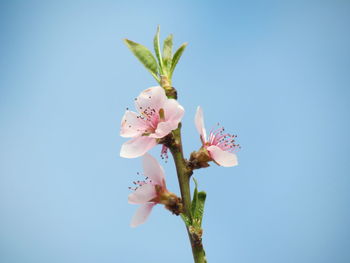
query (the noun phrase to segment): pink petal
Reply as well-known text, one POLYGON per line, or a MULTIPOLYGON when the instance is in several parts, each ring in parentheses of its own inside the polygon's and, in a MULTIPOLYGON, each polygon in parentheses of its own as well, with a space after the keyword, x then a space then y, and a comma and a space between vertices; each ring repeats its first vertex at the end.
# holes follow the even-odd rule
POLYGON ((135 105, 137 110, 142 113, 145 109, 153 109, 158 113, 159 109, 163 107, 164 104, 167 99, 165 92, 163 88, 158 86, 157 86, 146 89, 142 92, 141 93, 137 98, 135 101, 135 105))
POLYGON ((146 183, 136 189, 133 193, 129 194, 128 198, 128 202, 131 204, 144 204, 149 202, 157 196, 155 188, 155 186, 150 183, 146 183))
POLYGON ((163 107, 165 115, 165 121, 170 123, 172 125, 172 129, 176 129, 184 114, 184 108, 179 104, 177 100, 173 99, 168 99, 165 103, 163 107))
POLYGON ((230 152, 224 151, 220 148, 218 146, 212 145, 207 148, 207 149, 210 154, 211 158, 218 164, 221 166, 228 167, 234 166, 238 165, 237 157, 236 154, 230 152))
POLYGON ((149 154, 146 153, 143 158, 143 163, 144 175, 149 178, 152 182, 154 184, 159 185, 163 187, 165 187, 165 182, 164 171, 156 159, 149 154))
POLYGON ((203 112, 201 107, 199 106, 198 105, 197 110, 195 116, 195 125, 199 134, 200 134, 203 143, 207 142, 206 131, 204 124, 203 112))
POLYGON ((148 127, 144 120, 140 119, 138 114, 132 111, 126 111, 122 119, 121 124, 120 136, 125 137, 134 137, 142 134, 148 127))
POLYGON ((128 158, 135 158, 139 157, 143 155, 157 144, 156 139, 152 138, 148 136, 141 136, 130 140, 124 143, 121 148, 120 155, 121 157, 128 158))
POLYGON ((162 138, 169 134, 174 128, 173 127, 172 123, 168 122, 160 122, 159 124, 158 122, 157 129, 156 128, 155 133, 151 134, 150 137, 157 138, 162 138))
POLYGON ((142 205, 137 209, 137 210, 132 219, 131 222, 130 226, 133 227, 135 227, 145 222, 150 214, 152 209, 155 204, 156 203, 147 203, 142 205))

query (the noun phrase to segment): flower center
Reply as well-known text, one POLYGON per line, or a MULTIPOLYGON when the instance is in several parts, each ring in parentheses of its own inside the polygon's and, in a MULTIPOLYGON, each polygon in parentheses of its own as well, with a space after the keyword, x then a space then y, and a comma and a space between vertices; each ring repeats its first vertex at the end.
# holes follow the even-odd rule
MULTIPOLYGON (((134 187, 128 187, 128 189, 135 191, 140 187, 146 184, 152 183, 152 181, 147 177, 143 180, 141 180, 133 181, 134 187)), ((137 175, 140 175, 139 171, 138 173, 137 171, 137 175)))
POLYGON ((238 150, 242 147, 238 144, 236 144, 235 140, 237 137, 237 135, 226 133, 224 127, 220 127, 215 130, 212 129, 212 130, 209 135, 209 139, 207 143, 206 144, 207 147, 211 145, 215 145, 219 147, 224 151, 233 152, 238 150))
POLYGON ((157 127, 159 122, 161 122, 165 121, 165 113, 163 108, 159 109, 159 111, 156 110, 156 109, 149 106, 146 108, 144 108, 137 103, 137 98, 135 99, 140 115, 136 118, 143 120, 145 123, 147 128, 146 128, 142 130, 138 129, 138 131, 142 131, 143 132, 142 136, 148 136, 152 133, 154 133, 157 127))

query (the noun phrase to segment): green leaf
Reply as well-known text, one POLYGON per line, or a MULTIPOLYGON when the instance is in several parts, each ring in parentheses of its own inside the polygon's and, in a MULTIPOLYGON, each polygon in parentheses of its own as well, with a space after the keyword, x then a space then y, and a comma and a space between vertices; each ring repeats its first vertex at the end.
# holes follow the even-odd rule
POLYGON ((198 198, 196 210, 194 214, 194 218, 200 222, 200 224, 201 224, 203 216, 204 211, 204 207, 206 198, 206 192, 202 191, 198 193, 198 198))
POLYGON ((146 68, 159 83, 161 81, 160 80, 158 76, 158 65, 156 60, 150 50, 148 49, 144 46, 140 44, 127 39, 123 39, 125 43, 131 51, 146 68))
POLYGON ((196 215, 195 214, 195 212, 197 208, 198 196, 198 192, 197 187, 198 189, 198 184, 195 178, 193 177, 192 177, 195 184, 195 188, 194 190, 192 203, 191 210, 192 216, 196 215))
POLYGON ((182 55, 182 54, 184 51, 188 43, 183 43, 175 53, 172 60, 172 63, 169 74, 169 78, 171 79, 176 66, 182 55))
POLYGON ((159 63, 160 69, 160 73, 163 74, 164 74, 163 67, 162 54, 161 56, 159 34, 160 36, 160 28, 158 25, 156 34, 154 38, 154 47, 155 53, 159 63))
POLYGON ((192 217, 192 222, 193 226, 197 227, 201 227, 202 220, 204 211, 204 207, 206 198, 206 194, 204 191, 198 192, 198 185, 197 181, 193 176, 193 180, 195 184, 191 209, 192 217))
POLYGON ((172 61, 172 57, 173 39, 173 35, 171 34, 164 40, 163 49, 163 61, 165 69, 168 73, 170 72, 172 61))
POLYGON ((180 215, 183 221, 185 222, 186 226, 188 226, 188 227, 192 225, 192 223, 190 219, 191 218, 188 218, 185 214, 181 213, 180 215))

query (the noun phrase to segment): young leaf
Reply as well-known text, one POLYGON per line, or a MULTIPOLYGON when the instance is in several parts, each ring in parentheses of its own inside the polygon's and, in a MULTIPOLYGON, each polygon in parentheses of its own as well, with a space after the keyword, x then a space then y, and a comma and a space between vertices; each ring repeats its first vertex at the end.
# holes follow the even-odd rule
POLYGON ((183 43, 175 53, 172 60, 172 63, 169 74, 169 78, 171 79, 176 66, 180 58, 186 47, 188 43, 184 43, 184 45, 183 43))
POLYGON ((160 34, 160 28, 158 25, 156 34, 154 38, 154 47, 155 53, 159 63, 160 69, 160 73, 163 74, 164 74, 163 68, 163 64, 160 46, 159 36, 160 34))
POLYGON ((152 53, 146 47, 142 45, 127 39, 123 39, 125 43, 132 52, 138 59, 146 68, 159 83, 161 81, 160 80, 158 76, 158 67, 157 62, 152 53))
POLYGON ((204 211, 204 207, 206 198, 206 193, 203 191, 202 191, 198 193, 198 198, 196 212, 195 210, 194 217, 195 219, 199 220, 200 224, 202 221, 204 211))
POLYGON ((173 35, 171 34, 164 40, 163 49, 163 61, 165 69, 169 74, 171 66, 172 61, 172 57, 173 39, 173 35))
POLYGON ((197 191, 198 185, 196 179, 193 177, 192 177, 195 184, 195 188, 194 190, 192 203, 191 210, 192 216, 196 215, 195 214, 196 208, 197 210, 198 196, 198 189, 197 191))
POLYGON ((187 227, 191 226, 191 222, 190 218, 188 218, 185 214, 181 213, 180 215, 184 222, 185 222, 186 226, 189 226, 187 227))

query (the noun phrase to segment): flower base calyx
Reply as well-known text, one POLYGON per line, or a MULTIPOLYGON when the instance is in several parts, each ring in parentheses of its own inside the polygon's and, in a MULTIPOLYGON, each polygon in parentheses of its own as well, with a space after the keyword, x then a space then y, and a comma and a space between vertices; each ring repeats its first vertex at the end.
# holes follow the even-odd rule
POLYGON ((202 147, 196 152, 192 152, 190 158, 189 162, 192 169, 197 169, 204 168, 209 166, 211 166, 207 163, 213 160, 212 159, 209 154, 209 153, 206 148, 202 147))
POLYGON ((174 214, 178 216, 179 214, 183 212, 183 206, 181 198, 174 194, 169 192, 167 192, 160 196, 160 200, 159 203, 164 204, 165 208, 170 211, 174 214))

